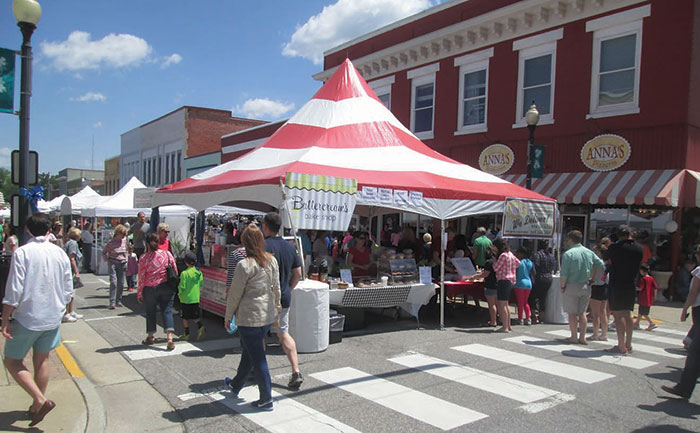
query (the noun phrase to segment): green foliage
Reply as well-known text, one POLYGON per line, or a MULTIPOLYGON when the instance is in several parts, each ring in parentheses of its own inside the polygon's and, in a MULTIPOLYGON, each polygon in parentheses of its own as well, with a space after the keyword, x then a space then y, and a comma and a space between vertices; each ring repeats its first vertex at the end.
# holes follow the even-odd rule
POLYGON ((5 202, 9 202, 12 195, 18 193, 18 186, 11 183, 11 171, 5 168, 0 168, 0 191, 4 195, 5 202))
POLYGON ((44 200, 48 201, 56 197, 50 196, 50 190, 58 190, 58 185, 57 176, 49 173, 43 172, 45 173, 39 173, 38 177, 39 185, 43 186, 44 190, 44 200))

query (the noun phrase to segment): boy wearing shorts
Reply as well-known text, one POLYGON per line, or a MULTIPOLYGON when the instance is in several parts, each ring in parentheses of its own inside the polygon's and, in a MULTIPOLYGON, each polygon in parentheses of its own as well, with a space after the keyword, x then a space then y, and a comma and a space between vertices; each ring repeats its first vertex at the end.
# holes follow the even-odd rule
POLYGON ((180 273, 180 282, 178 286, 178 293, 181 304, 181 317, 183 321, 184 335, 180 337, 185 340, 189 340, 190 333, 189 328, 189 320, 193 320, 198 327, 197 340, 200 340, 204 338, 206 331, 201 321, 201 314, 199 306, 200 294, 200 289, 203 281, 203 277, 201 271, 195 267, 196 257, 193 253, 187 253, 185 256, 186 269, 180 273))
POLYGON ((644 318, 648 323, 646 330, 649 331, 657 328, 657 325, 653 323, 649 316, 650 312, 650 308, 655 298, 658 287, 654 279, 649 273, 649 265, 644 263, 640 265, 640 272, 642 276, 639 280, 637 288, 638 294, 638 301, 639 305, 638 310, 638 315, 634 323, 635 329, 639 329, 641 319, 644 318))

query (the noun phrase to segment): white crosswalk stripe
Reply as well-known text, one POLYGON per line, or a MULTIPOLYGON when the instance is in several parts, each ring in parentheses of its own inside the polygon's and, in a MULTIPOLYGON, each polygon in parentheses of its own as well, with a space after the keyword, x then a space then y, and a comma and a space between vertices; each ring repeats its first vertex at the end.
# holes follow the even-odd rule
MULTIPOLYGON (((634 342, 633 348, 635 352, 647 353, 660 356, 676 359, 682 359, 686 357, 684 355, 668 352, 664 349, 659 347, 640 344, 634 342)), ((617 340, 599 341, 588 340, 590 344, 597 344, 609 346, 611 347, 617 344, 617 340)), ((570 337, 570 332, 566 330, 558 330, 556 331, 547 331, 548 334, 564 337, 570 337)))
POLYGON ((650 332, 638 330, 635 330, 632 335, 633 335, 633 341, 638 339, 643 340, 651 341, 659 343, 669 344, 673 346, 678 348, 682 347, 682 338, 672 338, 663 336, 655 335, 655 331, 650 332))
POLYGON ((144 346, 138 349, 121 352, 130 359, 135 361, 140 360, 181 355, 187 353, 213 351, 236 348, 240 347, 240 341, 236 338, 228 338, 230 339, 208 340, 194 343, 184 342, 175 342, 175 349, 171 351, 167 351, 164 344, 160 344, 151 346, 144 346))
POLYGON ((651 332, 655 333, 659 332, 664 333, 681 336, 681 337, 685 337, 687 335, 688 331, 683 331, 672 329, 662 327, 658 327, 651 332))
POLYGON ((599 382, 614 377, 614 375, 555 361, 540 358, 520 353, 484 345, 480 344, 470 344, 462 346, 452 347, 452 349, 466 353, 495 360, 499 362, 522 367, 528 369, 588 384, 599 382))
POLYGON ((601 350, 589 349, 580 345, 573 345, 527 336, 517 336, 502 340, 504 341, 526 345, 560 353, 568 356, 584 358, 635 369, 642 369, 658 364, 654 362, 632 357, 612 355, 601 350))
POLYGON ((229 391, 218 392, 209 396, 212 400, 220 402, 251 421, 269 431, 275 433, 360 433, 358 430, 293 400, 273 391, 274 408, 273 412, 262 412, 251 407, 250 403, 257 400, 259 396, 257 386, 242 388, 238 399, 231 398, 229 391))
POLYGON ((333 370, 311 374, 310 376, 323 382, 334 385, 346 391, 443 430, 448 430, 489 417, 487 415, 449 402, 372 375, 350 367, 346 367, 333 370))
POLYGON ((438 377, 456 382, 492 393, 524 403, 530 403, 560 394, 559 392, 494 374, 420 354, 415 354, 389 359, 389 361, 425 372, 438 377))

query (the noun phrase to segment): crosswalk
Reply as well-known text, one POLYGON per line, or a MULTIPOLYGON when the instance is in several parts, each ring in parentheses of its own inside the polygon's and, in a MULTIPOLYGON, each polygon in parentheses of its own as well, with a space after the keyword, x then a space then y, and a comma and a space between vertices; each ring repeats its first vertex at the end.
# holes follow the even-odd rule
POLYGON ((635 356, 613 355, 601 349, 614 345, 613 339, 606 342, 591 341, 589 346, 564 344, 557 339, 568 336, 568 329, 547 330, 538 336, 509 334, 487 343, 452 344, 442 357, 413 351, 381 359, 371 365, 342 367, 308 373, 303 392, 284 394, 273 391, 275 411, 262 413, 251 408, 249 403, 259 398, 256 386, 245 387, 235 400, 227 390, 217 389, 201 395, 223 404, 232 411, 266 431, 277 433, 320 432, 357 433, 374 429, 350 416, 343 417, 327 398, 310 398, 317 393, 331 392, 341 396, 347 407, 360 407, 365 416, 415 423, 415 431, 445 431, 468 425, 476 425, 497 415, 505 407, 518 411, 525 416, 575 402, 577 394, 591 387, 614 386, 616 376, 627 377, 626 372, 639 372, 685 357, 676 351, 680 346, 680 334, 634 333, 635 356))

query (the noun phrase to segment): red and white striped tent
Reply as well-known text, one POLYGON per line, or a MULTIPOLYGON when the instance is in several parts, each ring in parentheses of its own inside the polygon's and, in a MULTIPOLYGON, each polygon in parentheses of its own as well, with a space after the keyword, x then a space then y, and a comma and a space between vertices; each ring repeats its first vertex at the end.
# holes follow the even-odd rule
MULTIPOLYGON (((260 210, 279 208, 282 203, 282 185, 288 172, 356 179, 359 191, 365 186, 423 193, 423 201, 418 205, 410 204, 406 206, 390 205, 382 206, 445 220, 468 215, 503 212, 505 197, 546 200, 551 199, 446 157, 429 148, 404 127, 380 101, 349 60, 346 60, 316 94, 292 117, 263 144, 244 156, 157 190, 152 205, 183 204, 199 210, 222 204, 260 210)), ((358 206, 371 205, 358 194, 358 206)))

